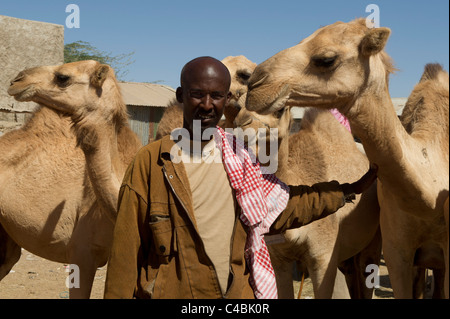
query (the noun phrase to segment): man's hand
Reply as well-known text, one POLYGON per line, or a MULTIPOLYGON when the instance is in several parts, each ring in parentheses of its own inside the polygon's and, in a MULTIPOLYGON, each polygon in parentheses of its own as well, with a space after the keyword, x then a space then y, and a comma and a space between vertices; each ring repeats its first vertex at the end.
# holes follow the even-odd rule
POLYGON ((355 182, 350 184, 346 183, 341 185, 343 190, 346 201, 350 201, 354 199, 354 194, 361 194, 370 187, 377 177, 378 166, 375 164, 371 164, 369 169, 359 180, 355 182))
POLYGON ((369 169, 366 173, 366 174, 362 176, 359 180, 351 184, 350 184, 353 189, 355 194, 360 194, 369 188, 376 179, 377 177, 378 166, 375 164, 371 164, 369 169))
POLYGON ((377 176, 378 166, 375 164, 371 164, 369 170, 357 181, 351 184, 354 190, 355 194, 360 194, 367 190, 377 178, 377 176))

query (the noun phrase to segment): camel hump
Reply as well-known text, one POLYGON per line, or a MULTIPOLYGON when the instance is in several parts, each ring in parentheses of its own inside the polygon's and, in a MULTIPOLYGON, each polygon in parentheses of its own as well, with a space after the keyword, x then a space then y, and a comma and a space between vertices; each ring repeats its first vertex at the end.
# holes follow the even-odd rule
POLYGON ((445 72, 442 65, 438 63, 429 63, 425 65, 425 66, 423 74, 420 80, 420 82, 426 81, 429 80, 436 80, 439 78, 439 74, 442 72, 445 72))

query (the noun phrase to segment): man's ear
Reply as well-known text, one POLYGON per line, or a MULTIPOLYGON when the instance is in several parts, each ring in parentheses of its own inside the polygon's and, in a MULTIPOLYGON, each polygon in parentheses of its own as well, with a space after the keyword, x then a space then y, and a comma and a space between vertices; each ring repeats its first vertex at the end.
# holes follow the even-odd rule
POLYGON ((386 44, 391 32, 390 28, 381 27, 379 28, 375 28, 369 29, 366 33, 360 44, 361 53, 365 56, 368 56, 376 54, 383 50, 386 44))
POLYGON ((101 88, 104 82, 107 77, 110 67, 109 66, 104 64, 100 64, 95 70, 93 74, 91 76, 91 84, 96 87, 99 88, 101 88))
POLYGON ((232 92, 230 91, 229 91, 226 96, 227 102, 226 100, 226 104, 228 104, 232 96, 232 92))
POLYGON ((176 98, 179 103, 183 103, 183 89, 180 87, 179 86, 176 90, 176 98))

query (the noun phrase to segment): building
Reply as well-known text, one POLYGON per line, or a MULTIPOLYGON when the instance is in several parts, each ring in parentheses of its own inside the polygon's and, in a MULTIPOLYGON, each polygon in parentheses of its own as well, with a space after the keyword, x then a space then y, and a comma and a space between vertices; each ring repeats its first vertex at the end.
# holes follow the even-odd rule
POLYGON ((19 102, 6 93, 12 79, 21 71, 28 68, 44 65, 55 65, 63 63, 64 59, 64 27, 60 25, 42 22, 21 19, 0 15, 0 122, 0 136, 3 130, 7 130, 19 127, 25 122, 37 105, 32 102, 19 102))
POLYGON ((146 145, 154 139, 159 123, 166 108, 175 97, 175 90, 168 86, 150 83, 123 82, 119 82, 122 95, 130 116, 130 120, 129 120, 131 128, 140 138, 143 145, 146 145))

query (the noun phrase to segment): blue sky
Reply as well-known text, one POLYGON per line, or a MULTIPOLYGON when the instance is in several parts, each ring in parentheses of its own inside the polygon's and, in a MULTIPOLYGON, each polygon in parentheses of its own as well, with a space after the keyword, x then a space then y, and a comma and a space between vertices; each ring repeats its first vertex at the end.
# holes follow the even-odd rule
POLYGON ((209 55, 221 59, 230 55, 242 55, 259 64, 281 50, 294 45, 320 27, 339 21, 349 21, 358 17, 367 17, 366 7, 370 4, 378 5, 380 12, 380 25, 391 28, 392 32, 386 50, 394 60, 399 71, 391 77, 390 90, 392 97, 407 97, 421 76, 425 63, 440 62, 448 71, 449 57, 449 0, 408 0, 352 0, 338 1, 324 0, 304 1, 282 0, 264 1, 228 0, 224 1, 206 0, 139 1, 135 0, 120 1, 88 0, 39 0, 0 0, 0 15, 65 25, 66 17, 70 14, 65 11, 67 4, 77 4, 80 9, 80 28, 65 28, 65 44, 81 40, 89 42, 100 50, 117 55, 134 51, 134 63, 128 67, 129 72, 124 80, 140 82, 158 81, 175 89, 179 84, 179 73, 185 63, 198 56, 209 55))

